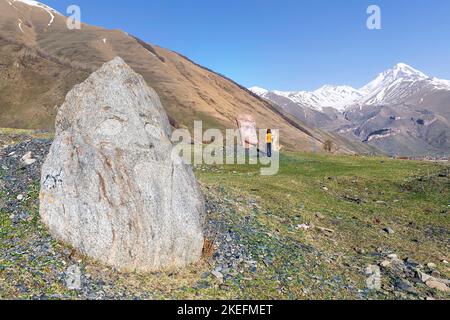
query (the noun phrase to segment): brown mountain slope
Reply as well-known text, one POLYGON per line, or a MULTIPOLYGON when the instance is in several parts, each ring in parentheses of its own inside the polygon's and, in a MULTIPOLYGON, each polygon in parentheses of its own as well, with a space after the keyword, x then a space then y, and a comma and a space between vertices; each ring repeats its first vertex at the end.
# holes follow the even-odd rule
POLYGON ((0 127, 37 128, 52 130, 57 108, 63 102, 65 95, 74 85, 83 81, 91 72, 116 56, 120 56, 137 72, 143 75, 149 85, 157 91, 172 120, 173 125, 192 128, 194 120, 203 120, 204 127, 235 128, 235 117, 240 114, 252 114, 260 128, 280 128, 282 143, 286 148, 300 150, 320 149, 323 142, 328 139, 334 140, 341 153, 370 153, 375 150, 362 144, 350 142, 319 130, 307 127, 298 120, 285 114, 281 109, 254 95, 241 86, 222 76, 196 64, 179 54, 169 50, 148 44, 119 30, 108 30, 83 24, 81 30, 69 30, 66 26, 66 17, 38 7, 32 7, 22 3, 0 0, 0 127))

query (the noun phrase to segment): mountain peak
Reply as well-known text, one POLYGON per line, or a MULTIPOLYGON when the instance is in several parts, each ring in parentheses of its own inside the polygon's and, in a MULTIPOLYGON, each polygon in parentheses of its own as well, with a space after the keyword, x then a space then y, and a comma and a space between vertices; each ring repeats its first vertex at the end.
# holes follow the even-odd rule
POLYGON ((414 68, 405 63, 399 62, 401 63, 397 63, 394 67, 393 69, 410 69, 414 70, 414 68))
POLYGON ((384 99, 385 91, 392 86, 400 83, 404 81, 407 83, 411 83, 424 80, 429 79, 429 77, 420 71, 404 63, 398 63, 392 68, 384 72, 379 74, 376 78, 364 87, 359 90, 364 96, 371 97, 366 102, 370 101, 372 103, 380 103, 384 99))
POLYGON ((427 78, 429 77, 420 71, 404 63, 398 63, 391 69, 385 72, 385 74, 393 74, 395 78, 404 77, 414 77, 423 78, 427 78))

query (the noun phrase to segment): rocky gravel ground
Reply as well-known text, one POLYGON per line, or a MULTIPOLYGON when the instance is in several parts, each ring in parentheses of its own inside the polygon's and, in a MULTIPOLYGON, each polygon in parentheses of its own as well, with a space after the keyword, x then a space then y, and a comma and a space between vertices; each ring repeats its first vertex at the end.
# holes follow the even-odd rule
MULTIPOLYGON (((139 288, 131 286, 132 290, 127 290, 127 279, 120 279, 123 288, 118 290, 115 282, 107 272, 102 278, 101 272, 94 275, 89 272, 89 264, 96 264, 86 260, 70 248, 63 245, 54 240, 40 223, 38 213, 39 200, 38 195, 41 167, 51 144, 51 140, 31 139, 0 150, 0 194, 1 234, 0 269, 5 287, 9 287, 8 292, 14 292, 15 297, 46 299, 63 298, 98 299, 116 299, 120 298, 147 299, 156 297, 165 293, 139 292, 139 288), (46 290, 65 293, 45 294, 46 290), (54 290, 48 289, 56 286, 54 290)), ((201 267, 203 271, 191 289, 206 289, 223 284, 226 280, 247 270, 253 271, 257 267, 244 245, 240 243, 239 235, 232 231, 224 221, 216 220, 209 218, 205 227, 205 236, 214 243, 213 255, 206 265, 201 267)), ((207 210, 211 214, 213 210, 221 210, 215 204, 207 199, 207 210)), ((8 298, 4 291, 0 288, 0 298, 8 298)), ((166 274, 169 278, 174 275, 166 274)))
POLYGON ((13 221, 16 225, 21 220, 26 220, 30 217, 30 213, 23 209, 23 204, 27 201, 26 197, 31 187, 40 180, 40 171, 42 164, 51 144, 51 140, 29 140, 6 148, 0 151, 0 168, 2 172, 1 189, 3 194, 7 200, 2 209, 10 213, 10 217, 14 216, 13 221))
MULTIPOLYGON (((239 299, 274 298, 285 299, 448 299, 448 282, 432 263, 425 265, 406 257, 400 257, 390 250, 379 248, 374 252, 356 251, 354 256, 319 249, 307 241, 301 241, 290 235, 298 232, 299 228, 308 229, 308 224, 301 224, 302 216, 294 217, 294 221, 281 221, 290 225, 288 234, 269 227, 259 218, 279 219, 273 213, 261 207, 258 199, 239 195, 224 188, 201 183, 206 196, 208 217, 205 229, 206 238, 214 245, 203 262, 186 270, 171 273, 139 274, 127 274, 99 265, 52 238, 41 223, 38 212, 40 168, 51 144, 51 140, 31 139, 0 150, 0 299, 170 299, 187 298, 206 299, 210 298, 239 299)), ((205 167, 197 170, 217 170, 205 167)), ((326 234, 327 230, 319 231, 326 234)))

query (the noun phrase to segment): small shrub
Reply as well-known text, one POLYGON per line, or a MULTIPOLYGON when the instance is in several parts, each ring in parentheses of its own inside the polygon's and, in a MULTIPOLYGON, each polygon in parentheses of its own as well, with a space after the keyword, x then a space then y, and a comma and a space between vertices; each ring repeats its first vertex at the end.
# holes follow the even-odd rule
POLYGON ((331 153, 334 147, 334 143, 330 140, 326 140, 323 145, 323 149, 327 152, 331 153))
POLYGON ((208 239, 205 239, 202 254, 202 258, 206 261, 207 261, 211 260, 215 252, 215 247, 213 242, 208 239))

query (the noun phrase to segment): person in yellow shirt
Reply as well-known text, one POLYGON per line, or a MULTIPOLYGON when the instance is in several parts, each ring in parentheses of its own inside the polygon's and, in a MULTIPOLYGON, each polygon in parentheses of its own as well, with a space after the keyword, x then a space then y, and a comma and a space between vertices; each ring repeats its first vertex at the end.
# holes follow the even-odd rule
POLYGON ((273 139, 271 129, 268 129, 267 132, 266 136, 267 150, 267 155, 270 159, 272 156, 272 145, 273 139))

